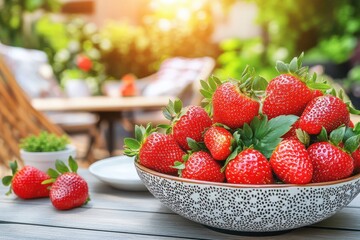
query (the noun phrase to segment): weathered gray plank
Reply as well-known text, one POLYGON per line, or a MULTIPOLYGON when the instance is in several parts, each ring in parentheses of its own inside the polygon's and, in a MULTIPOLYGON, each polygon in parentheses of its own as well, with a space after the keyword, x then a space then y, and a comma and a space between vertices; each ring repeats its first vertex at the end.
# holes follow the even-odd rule
MULTIPOLYGON (((78 229, 61 228, 42 226, 27 225, 17 224, 0 224, 0 233, 1 231, 0 239, 13 240, 24 240, 28 239, 31 240, 35 239, 40 240, 75 239, 80 240, 96 240, 103 239, 101 240, 112 239, 127 239, 132 240, 136 239, 153 240, 183 240, 186 238, 180 238, 168 237, 143 235, 120 233, 122 232, 110 232, 90 230, 78 229)), ((190 237, 185 239, 191 239, 190 237)))
MULTIPOLYGON (((41 205, 35 205, 31 207, 27 205, 19 204, 3 203, 1 208, 0 221, 4 221, 8 223, 22 223, 40 225, 46 225, 64 228, 74 228, 103 231, 117 232, 141 235, 152 235, 204 239, 233 239, 232 235, 215 232, 199 224, 190 221, 175 214, 169 214, 145 212, 125 211, 121 211, 104 209, 80 208, 69 211, 61 212, 54 210, 51 206, 41 205)), ((302 228, 281 236, 291 237, 300 237, 304 235, 311 235, 316 232, 320 235, 326 233, 317 228, 302 228)), ((339 228, 339 231, 344 238, 348 234, 350 239, 353 235, 353 231, 346 231, 346 229, 353 229, 350 221, 343 231, 339 228)), ((348 213, 336 220, 338 224, 343 218, 355 219, 360 216, 353 216, 352 213, 348 213)), ((320 224, 317 226, 340 228, 337 225, 332 226, 329 224, 320 224)), ((327 238, 330 236, 337 236, 338 233, 331 233, 327 238)), ((278 239, 286 239, 284 237, 278 239)))
POLYGON ((314 226, 331 228, 344 229, 352 230, 356 230, 360 231, 360 208, 352 208, 348 207, 343 209, 337 213, 335 215, 316 224, 314 226))

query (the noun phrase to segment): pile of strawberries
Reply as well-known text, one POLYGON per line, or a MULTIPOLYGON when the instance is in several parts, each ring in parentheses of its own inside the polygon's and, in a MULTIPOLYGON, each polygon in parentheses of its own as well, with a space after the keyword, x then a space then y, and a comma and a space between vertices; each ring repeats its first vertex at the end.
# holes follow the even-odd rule
POLYGON ((10 163, 10 167, 12 171, 13 175, 4 177, 2 181, 5 186, 11 186, 7 194, 8 195, 14 192, 19 197, 23 199, 32 199, 37 198, 50 197, 51 202, 54 207, 59 210, 66 210, 78 207, 86 204, 89 200, 88 186, 86 181, 82 177, 77 174, 78 165, 71 156, 68 161, 68 166, 63 162, 58 159, 55 163, 56 170, 50 168, 47 173, 44 172, 32 166, 25 166, 19 171, 17 161, 10 163))
POLYGON ((198 180, 244 184, 268 184, 272 183, 305 184, 313 182, 326 182, 346 178, 360 171, 360 124, 353 125, 350 119, 350 113, 359 114, 358 110, 352 108, 350 103, 344 103, 342 92, 337 93, 327 82, 310 73, 308 67, 302 67, 303 54, 293 59, 289 64, 278 61, 276 65, 279 75, 269 82, 257 75, 253 69, 246 67, 240 80, 230 79, 222 81, 213 76, 206 81, 201 81, 204 106, 188 106, 184 108, 180 100, 170 101, 163 112, 170 125, 162 125, 152 128, 150 123, 146 126, 135 126, 135 138, 125 138, 125 155, 135 156, 139 164, 158 172, 198 180))

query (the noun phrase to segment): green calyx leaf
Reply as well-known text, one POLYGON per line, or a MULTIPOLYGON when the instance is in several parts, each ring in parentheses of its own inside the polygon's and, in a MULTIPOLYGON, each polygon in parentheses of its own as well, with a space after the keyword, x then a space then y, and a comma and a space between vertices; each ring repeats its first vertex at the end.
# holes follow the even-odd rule
POLYGON ((124 154, 127 156, 136 156, 136 158, 137 158, 142 145, 150 134, 156 131, 156 128, 153 128, 149 122, 146 126, 147 127, 136 125, 135 126, 135 138, 125 138, 124 141, 124 154))
POLYGON ((297 138, 298 138, 300 142, 304 144, 305 146, 309 146, 310 142, 310 135, 306 132, 299 128, 295 130, 297 138))
POLYGON ((10 195, 12 192, 12 187, 11 185, 13 177, 14 177, 18 170, 18 166, 17 161, 13 161, 15 162, 10 162, 10 164, 9 165, 12 172, 12 175, 6 176, 5 175, 2 179, 2 184, 5 186, 9 186, 9 190, 5 193, 6 196, 10 195))
POLYGON ((6 176, 2 178, 2 184, 5 186, 10 186, 11 184, 11 183, 13 176, 6 176))
POLYGON ((63 174, 64 173, 70 172, 70 170, 63 161, 59 160, 56 160, 55 163, 55 167, 57 171, 63 174))
POLYGON ((327 142, 329 141, 326 129, 323 127, 322 128, 322 129, 320 133, 317 137, 317 141, 320 142, 327 142))
POLYGON ((186 138, 189 148, 190 146, 191 152, 197 152, 202 150, 206 150, 206 147, 204 143, 202 142, 197 142, 191 138, 188 137, 186 138))
POLYGON ((234 159, 243 149, 240 145, 239 146, 235 148, 227 158, 225 161, 225 162, 222 168, 221 167, 221 172, 223 172, 227 169, 226 168, 230 161, 234 159))
POLYGON ((18 170, 18 166, 17 161, 13 161, 15 162, 10 162, 10 168, 12 172, 13 177, 14 176, 18 170))
POLYGON ((72 156, 70 156, 68 160, 68 164, 70 168, 71 172, 76 173, 77 173, 78 167, 78 165, 75 160, 74 160, 72 156))
POLYGON ((345 133, 345 126, 342 126, 332 131, 329 136, 330 140, 330 141, 333 145, 338 146, 343 140, 345 133))
POLYGON ((56 170, 52 168, 49 168, 47 172, 47 173, 50 177, 50 179, 47 179, 42 182, 42 184, 46 185, 47 184, 54 183, 58 177, 62 174, 71 172, 77 174, 78 166, 77 162, 76 162, 72 156, 71 155, 68 159, 68 167, 63 161, 59 160, 56 160, 55 162, 55 166, 56 170))
POLYGON ((285 115, 279 116, 268 121, 267 115, 260 115, 259 117, 255 117, 250 124, 251 125, 244 124, 243 128, 239 129, 236 131, 240 134, 240 138, 242 142, 244 147, 252 147, 259 151, 263 154, 268 158, 270 157, 273 151, 282 139, 281 137, 290 130, 292 125, 297 121, 298 117, 293 115, 285 115))
POLYGON ((346 152, 351 153, 358 149, 360 144, 360 134, 358 135, 356 135, 349 138, 345 141, 344 146, 345 151, 348 151, 346 152))
POLYGON ((182 177, 182 170, 186 169, 185 168, 185 164, 181 162, 177 161, 175 161, 174 164, 174 166, 172 166, 173 168, 178 169, 178 176, 181 177, 182 177))
POLYGON ((163 114, 165 118, 171 121, 175 121, 180 118, 180 116, 183 106, 182 102, 180 99, 176 99, 173 101, 169 100, 168 104, 163 110, 163 114))
POLYGON ((204 108, 209 115, 212 116, 213 111, 212 106, 212 97, 217 88, 221 85, 222 85, 222 81, 218 78, 213 75, 207 79, 207 81, 202 80, 200 81, 201 87, 200 92, 204 98, 202 102, 204 103, 204 108))

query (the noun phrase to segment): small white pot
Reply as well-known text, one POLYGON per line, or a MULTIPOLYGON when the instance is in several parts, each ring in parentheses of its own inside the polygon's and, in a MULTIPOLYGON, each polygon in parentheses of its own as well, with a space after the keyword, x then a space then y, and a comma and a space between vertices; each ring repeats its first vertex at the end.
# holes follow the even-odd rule
POLYGON ((37 168, 45 172, 50 168, 55 168, 55 161, 59 159, 63 161, 67 164, 67 163, 69 156, 76 158, 76 147, 72 145, 67 145, 66 149, 64 150, 52 152, 28 152, 22 149, 20 151, 20 155, 25 165, 29 165, 37 168))

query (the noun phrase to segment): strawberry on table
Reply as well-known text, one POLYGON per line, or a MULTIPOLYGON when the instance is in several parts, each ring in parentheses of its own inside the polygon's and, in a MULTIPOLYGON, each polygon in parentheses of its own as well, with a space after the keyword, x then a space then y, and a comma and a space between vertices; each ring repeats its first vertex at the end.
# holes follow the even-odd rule
POLYGON ((188 137, 198 142, 203 141, 203 133, 205 129, 211 126, 212 120, 203 108, 199 106, 193 106, 193 105, 183 108, 181 100, 178 99, 173 102, 170 99, 168 106, 164 109, 163 113, 165 117, 171 121, 171 126, 161 125, 160 127, 166 128, 168 133, 172 133, 174 138, 183 150, 190 150, 190 147, 188 146, 187 139, 188 137))
POLYGON ((277 146, 272 155, 270 159, 270 163, 273 170, 276 175, 282 182, 290 184, 303 184, 310 183, 312 179, 313 173, 313 164, 303 143, 298 140, 292 139, 287 139, 289 140, 284 140, 277 146))
POLYGON ((247 184, 266 184, 273 183, 273 178, 271 169, 270 164, 266 158, 262 153, 257 150, 253 149, 247 149, 242 151, 233 159, 229 161, 225 168, 225 175, 228 183, 247 184))
POLYGON ((179 176, 185 178, 190 179, 207 181, 216 182, 224 182, 225 178, 224 173, 221 172, 221 166, 219 162, 212 158, 211 154, 201 150, 196 152, 191 153, 184 162, 185 163, 177 162, 175 164, 175 168, 179 170, 179 176))
POLYGON ((329 89, 331 87, 324 82, 320 82, 318 81, 315 74, 311 76, 308 72, 308 67, 302 67, 302 63, 303 53, 298 58, 296 57, 288 64, 278 61, 276 65, 276 68, 281 74, 270 81, 266 89, 266 95, 263 104, 262 112, 267 115, 270 119, 282 115, 293 115, 300 116, 308 103, 314 96, 321 95, 321 91, 313 91, 311 88, 329 89))
POLYGON ((247 67, 243 73, 241 79, 237 80, 233 79, 222 82, 216 77, 209 78, 208 82, 201 81, 202 87, 201 92, 208 104, 205 108, 212 116, 214 123, 220 123, 234 129, 242 127, 245 123, 249 123, 253 118, 259 114, 260 103, 256 95, 258 89, 259 90, 264 89, 267 83, 265 79, 255 76, 255 72, 247 67))
POLYGON ((212 156, 215 160, 224 160, 229 156, 232 151, 232 147, 234 140, 232 135, 225 127, 219 126, 214 125, 207 129, 204 135, 204 143, 210 152, 212 156))
POLYGON ((178 161, 182 162, 182 158, 185 153, 180 147, 172 135, 168 135, 161 133, 155 132, 155 129, 152 128, 150 124, 145 127, 141 126, 135 126, 135 139, 129 138, 124 139, 125 146, 124 147, 124 154, 128 156, 135 156, 136 161, 140 164, 155 171, 168 174, 175 175, 177 174, 177 169, 173 168, 174 162, 178 161))
POLYGON ((69 167, 65 165, 65 163, 57 159, 55 163, 56 170, 49 168, 48 173, 51 178, 44 181, 42 184, 53 183, 50 190, 50 199, 52 204, 56 209, 61 210, 68 210, 74 208, 79 207, 85 204, 90 200, 89 196, 89 192, 87 183, 81 176, 77 174, 78 165, 71 156, 68 161, 69 167))
POLYGON ((31 166, 26 166, 19 170, 18 169, 18 165, 16 161, 9 164, 12 171, 13 176, 6 176, 2 179, 2 183, 6 186, 10 186, 10 188, 6 195, 12 194, 12 191, 19 197, 23 199, 27 199, 47 197, 49 196, 49 191, 48 187, 52 184, 43 185, 42 182, 50 177, 43 171, 31 166))

